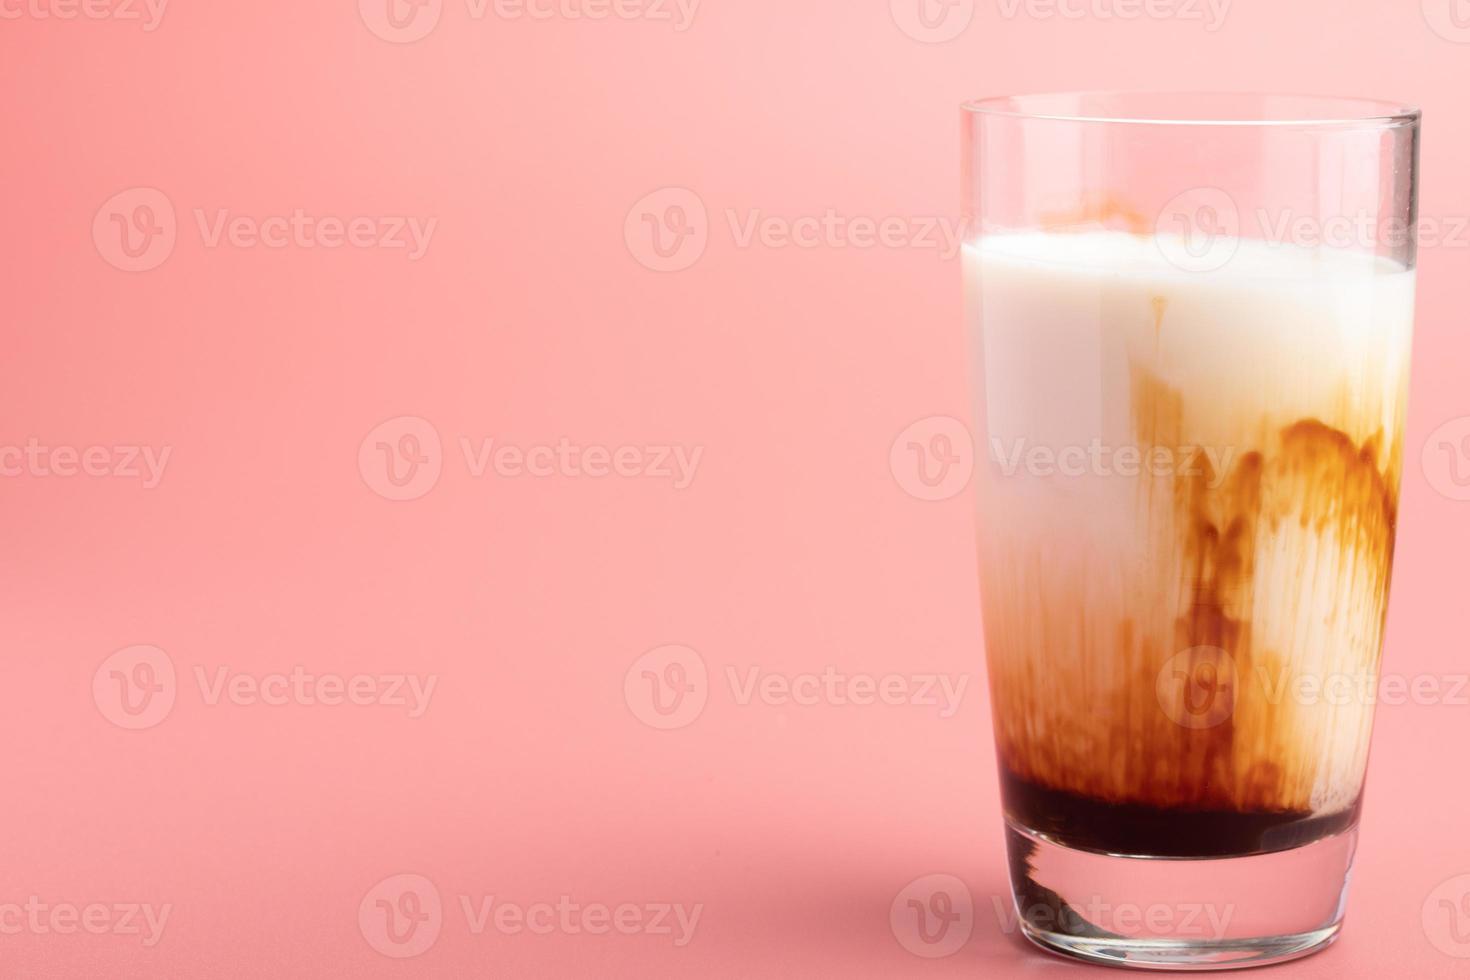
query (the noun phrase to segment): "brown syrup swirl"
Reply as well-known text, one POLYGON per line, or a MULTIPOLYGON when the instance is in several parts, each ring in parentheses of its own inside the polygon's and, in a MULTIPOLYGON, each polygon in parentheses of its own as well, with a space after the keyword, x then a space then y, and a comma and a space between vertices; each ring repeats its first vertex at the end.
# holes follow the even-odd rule
MULTIPOLYGON (((1359 698, 1344 705, 1292 696, 1300 679, 1333 675, 1376 676, 1391 573, 1402 448, 1397 433, 1386 455, 1382 429, 1360 442, 1319 418, 1302 418, 1279 424, 1263 423, 1253 445, 1237 447, 1223 473, 1203 453, 1166 479, 1139 480, 1137 506, 1149 541, 1140 554, 1090 572, 1121 582, 1107 603, 1083 576, 1048 577, 1044 555, 1026 575, 1013 578, 1008 600, 986 605, 987 637, 1003 789, 1008 813, 1023 826, 1079 847, 1109 852, 1177 856, 1249 853, 1291 847, 1342 829, 1356 819, 1372 706, 1359 698), (1023 624, 1014 618, 1042 617, 1046 622, 1023 624), (1183 679, 1170 694, 1171 675, 1183 679)), ((1135 364, 1131 392, 1133 425, 1140 447, 1184 446, 1184 394, 1135 364)), ((1156 336, 1168 304, 1153 300, 1156 336)))

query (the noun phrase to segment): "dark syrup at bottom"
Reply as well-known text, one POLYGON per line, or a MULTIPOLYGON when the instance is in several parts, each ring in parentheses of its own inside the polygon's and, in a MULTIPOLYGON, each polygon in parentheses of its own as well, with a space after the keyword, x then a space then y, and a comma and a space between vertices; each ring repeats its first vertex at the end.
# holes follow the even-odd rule
MULTIPOLYGON (((1268 853, 1301 846, 1348 829, 1358 818, 1361 798, 1344 811, 1319 817, 1300 811, 1267 812, 1161 807, 1135 803, 1115 804, 1041 786, 1013 774, 1001 766, 1001 784, 1006 813, 1011 821, 1070 848, 1111 854, 1203 859, 1268 853)), ((1060 932, 1074 937, 1121 938, 1089 922, 1060 895, 1036 882, 1033 860, 1039 846, 1036 841, 1007 825, 1006 840, 1011 877, 1020 914, 1034 929, 1060 932)))
POLYGON ((1303 811, 1249 811, 1157 806, 1139 803, 1112 803, 1045 787, 1016 776, 1001 766, 1001 787, 1006 812, 1012 821, 1033 832, 1068 847, 1101 853, 1176 858, 1215 858, 1270 853, 1304 845, 1349 829, 1358 819, 1360 800, 1345 810, 1322 816, 1303 811))

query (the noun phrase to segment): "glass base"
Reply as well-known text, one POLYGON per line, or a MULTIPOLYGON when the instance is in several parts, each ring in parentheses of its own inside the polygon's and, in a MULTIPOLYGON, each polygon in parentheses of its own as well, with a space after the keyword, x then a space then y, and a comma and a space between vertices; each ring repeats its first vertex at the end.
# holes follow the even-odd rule
POLYGON ((1045 950, 1094 963, 1143 969, 1214 970, 1268 965, 1304 956, 1330 945, 1339 933, 1357 835, 1356 827, 1298 848, 1248 856, 1201 859, 1122 856, 1068 848, 1007 821, 1007 839, 1014 901, 1022 934, 1045 950))

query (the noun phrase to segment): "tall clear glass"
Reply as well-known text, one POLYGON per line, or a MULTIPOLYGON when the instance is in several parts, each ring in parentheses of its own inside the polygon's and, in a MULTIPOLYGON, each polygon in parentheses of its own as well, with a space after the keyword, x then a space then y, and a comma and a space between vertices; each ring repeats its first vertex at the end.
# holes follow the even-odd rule
POLYGON ((1367 759, 1395 537, 1414 301, 1418 111, 1372 100, 1261 95, 1074 93, 979 100, 964 107, 968 236, 964 262, 977 452, 976 505, 984 629, 1013 892, 1026 936, 1053 951, 1121 966, 1198 969, 1259 965, 1305 954, 1332 942, 1342 922, 1367 759))

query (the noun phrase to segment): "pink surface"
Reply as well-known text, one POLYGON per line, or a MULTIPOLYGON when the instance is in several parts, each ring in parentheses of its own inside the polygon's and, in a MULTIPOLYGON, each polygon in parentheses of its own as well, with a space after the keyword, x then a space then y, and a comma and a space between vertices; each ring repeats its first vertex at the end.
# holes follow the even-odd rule
POLYGON ((1422 213, 1461 228, 1422 252, 1415 383, 1386 668, 1427 693, 1380 709, 1362 840, 1344 937, 1331 951, 1276 972, 1304 977, 1463 976, 1470 966, 1464 558, 1470 539, 1470 395, 1466 395, 1470 34, 1463 3, 1155 3, 1139 18, 1128 4, 954 3, 854 2, 561 5, 410 3, 184 4, 3 0, 0 19, 5 377, 0 396, 3 665, 0 735, 11 749, 0 877, 0 963, 15 977, 954 976, 1082 973, 1086 969, 1028 951, 993 904, 1006 894, 966 495, 890 460, 899 433, 966 410, 958 263, 923 230, 958 206, 958 102, 973 95, 1032 90, 1173 87, 1342 92, 1413 101, 1425 108, 1422 213), (902 910, 947 889, 957 918, 936 944, 902 910), (746 238, 752 214, 779 220, 746 238))

